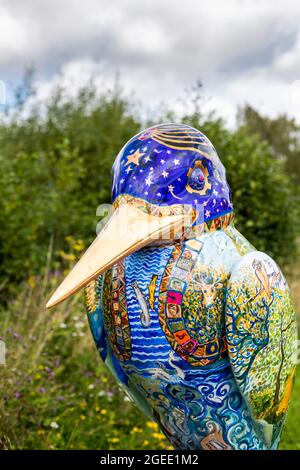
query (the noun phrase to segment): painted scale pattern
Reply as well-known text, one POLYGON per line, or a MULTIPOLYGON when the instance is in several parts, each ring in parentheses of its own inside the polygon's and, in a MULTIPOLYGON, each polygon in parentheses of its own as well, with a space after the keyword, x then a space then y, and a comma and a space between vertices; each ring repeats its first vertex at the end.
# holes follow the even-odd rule
MULTIPOLYGON (((237 288, 239 266, 247 256, 252 258, 250 266, 260 254, 231 226, 226 229, 203 234, 201 237, 171 246, 146 248, 127 257, 124 263, 126 318, 122 324, 115 320, 113 310, 120 312, 120 306, 114 304, 115 285, 110 271, 86 288, 89 323, 97 346, 101 356, 121 385, 147 416, 158 421, 163 431, 176 449, 256 449, 277 448, 278 436, 286 410, 283 404, 287 402, 286 394, 294 373, 294 366, 291 354, 295 337, 295 324, 292 320, 285 343, 288 350, 285 359, 277 404, 269 416, 262 416, 258 405, 261 389, 270 379, 256 376, 260 367, 260 363, 253 369, 256 359, 267 343, 262 341, 261 347, 251 351, 247 343, 239 344, 239 339, 249 338, 250 325, 244 337, 231 328, 232 322, 228 320, 226 334, 229 339, 229 355, 225 338, 226 320, 234 310, 230 310, 230 291, 237 288), (118 341, 118 333, 120 337, 131 335, 124 354, 124 343, 118 341), (257 396, 253 396, 255 380, 261 381, 257 396), (235 273, 231 285, 230 272, 235 273), (247 355, 252 357, 250 361, 244 361, 247 355), (232 371, 237 371, 237 381, 232 371), (244 368, 240 375, 241 362, 244 368)), ((265 319, 257 320, 256 330, 271 330, 265 319)), ((285 295, 287 284, 281 284, 283 289, 280 295, 285 295)), ((244 328, 244 320, 240 320, 239 327, 244 328)), ((116 265, 112 271, 121 269, 116 265)), ((265 295, 261 288, 260 294, 265 295)))

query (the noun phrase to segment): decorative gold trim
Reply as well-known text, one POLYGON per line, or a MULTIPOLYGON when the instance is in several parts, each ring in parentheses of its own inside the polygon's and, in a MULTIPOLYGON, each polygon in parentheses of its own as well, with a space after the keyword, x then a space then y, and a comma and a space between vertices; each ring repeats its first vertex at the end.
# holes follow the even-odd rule
MULTIPOLYGON (((154 216, 161 217, 182 214, 186 208, 186 205, 181 204, 177 204, 169 206, 159 206, 148 202, 142 199, 126 194, 122 194, 117 197, 113 203, 114 210, 116 209, 124 204, 126 204, 134 206, 140 210, 154 216)), ((204 232, 208 232, 225 229, 234 221, 235 215, 233 211, 209 221, 193 226, 190 231, 190 239, 200 235, 204 232)), ((191 206, 191 216, 192 220, 196 220, 198 215, 197 211, 191 206)), ((184 240, 186 237, 180 238, 178 239, 184 240)))

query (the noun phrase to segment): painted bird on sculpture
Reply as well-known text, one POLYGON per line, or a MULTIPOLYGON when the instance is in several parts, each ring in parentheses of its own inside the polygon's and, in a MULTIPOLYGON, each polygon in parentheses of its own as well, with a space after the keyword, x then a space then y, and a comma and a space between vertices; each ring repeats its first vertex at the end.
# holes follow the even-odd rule
POLYGON ((256 250, 233 226, 234 212, 225 169, 212 144, 203 133, 187 125, 167 123, 154 126, 136 135, 122 148, 113 165, 112 201, 114 209, 111 217, 88 250, 51 297, 46 307, 52 307, 84 286, 89 323, 100 356, 121 386, 146 416, 156 421, 175 449, 202 450, 277 449, 290 398, 295 370, 297 335, 294 310, 287 284, 279 268, 269 256, 256 250))

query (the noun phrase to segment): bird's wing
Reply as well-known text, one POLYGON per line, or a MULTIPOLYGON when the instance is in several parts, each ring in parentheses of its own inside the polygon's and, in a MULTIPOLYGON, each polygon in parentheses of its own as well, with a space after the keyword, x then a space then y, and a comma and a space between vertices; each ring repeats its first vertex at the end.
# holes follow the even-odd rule
POLYGON ((101 275, 86 286, 85 291, 85 301, 87 312, 90 329, 98 351, 103 361, 105 361, 107 354, 107 339, 104 326, 103 319, 101 303, 101 295, 102 287, 103 275, 101 275))
POLYGON ((276 447, 288 405, 293 385, 297 351, 297 330, 295 313, 288 286, 280 270, 274 261, 266 254, 255 251, 245 255, 232 271, 228 285, 226 311, 226 333, 229 356, 233 372, 241 392, 249 407, 258 427, 262 433, 268 447, 276 447), (270 290, 269 294, 262 288, 255 272, 256 260, 261 262, 267 274, 279 271, 281 276, 274 285, 270 280, 270 290))

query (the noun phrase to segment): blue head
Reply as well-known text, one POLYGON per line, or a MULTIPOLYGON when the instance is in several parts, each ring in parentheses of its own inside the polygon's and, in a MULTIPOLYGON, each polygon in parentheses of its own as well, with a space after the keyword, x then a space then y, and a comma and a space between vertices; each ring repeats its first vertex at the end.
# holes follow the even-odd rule
POLYGON ((226 180, 226 172, 212 144, 204 134, 188 125, 167 123, 151 127, 135 136, 122 148, 113 165, 113 177, 112 200, 116 205, 120 196, 134 198, 140 203, 167 208, 176 205, 189 205, 196 210, 198 215, 195 221, 195 225, 225 216, 233 211, 230 189, 226 180))

